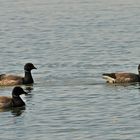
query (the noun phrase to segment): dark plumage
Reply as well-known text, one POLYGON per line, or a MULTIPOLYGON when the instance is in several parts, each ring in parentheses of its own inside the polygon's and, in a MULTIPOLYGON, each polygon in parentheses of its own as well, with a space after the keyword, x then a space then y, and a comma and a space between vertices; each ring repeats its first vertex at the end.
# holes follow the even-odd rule
POLYGON ((32 77, 31 70, 34 69, 38 69, 31 63, 26 63, 24 67, 25 74, 24 77, 19 76, 15 75, 11 75, 3 74, 0 75, 0 86, 10 86, 17 85, 26 84, 30 84, 34 83, 34 81, 32 77))
POLYGON ((140 66, 139 64, 138 68, 138 72, 139 74, 131 73, 120 72, 116 73, 105 73, 103 74, 103 78, 106 79, 107 82, 110 83, 127 83, 136 82, 140 82, 140 66))
POLYGON ((7 108, 16 107, 20 107, 25 106, 25 103, 24 102, 20 97, 21 94, 28 94, 20 87, 14 87, 13 91, 12 92, 12 97, 4 96, 0 96, 0 108, 7 108))

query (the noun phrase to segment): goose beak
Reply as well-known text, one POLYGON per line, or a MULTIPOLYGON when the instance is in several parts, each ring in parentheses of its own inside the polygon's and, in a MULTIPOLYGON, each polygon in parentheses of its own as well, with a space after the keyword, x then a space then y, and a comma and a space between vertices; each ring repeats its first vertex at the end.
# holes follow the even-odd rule
POLYGON ((28 93, 24 91, 25 92, 21 93, 27 95, 28 93))
POLYGON ((37 69, 34 65, 33 69, 37 69))

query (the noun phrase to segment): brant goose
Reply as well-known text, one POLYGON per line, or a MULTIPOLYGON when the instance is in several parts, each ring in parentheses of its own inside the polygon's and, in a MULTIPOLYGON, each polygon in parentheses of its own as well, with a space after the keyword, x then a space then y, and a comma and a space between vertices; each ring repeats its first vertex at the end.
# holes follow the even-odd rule
POLYGON ((15 75, 11 75, 3 74, 0 75, 0 86, 11 86, 15 85, 28 84, 33 84, 34 82, 34 81, 31 74, 31 70, 34 69, 38 69, 31 63, 26 63, 24 67, 25 75, 24 77, 19 76, 15 75))
POLYGON ((138 72, 139 74, 131 73, 120 72, 114 73, 104 73, 103 75, 103 79, 107 79, 105 80, 109 83, 127 83, 136 82, 140 82, 140 65, 139 63, 138 68, 138 72))
POLYGON ((12 92, 12 97, 4 96, 0 96, 0 108, 7 108, 16 107, 20 107, 25 106, 25 104, 23 100, 21 99, 20 95, 23 94, 28 94, 20 87, 14 87, 13 91, 12 92))

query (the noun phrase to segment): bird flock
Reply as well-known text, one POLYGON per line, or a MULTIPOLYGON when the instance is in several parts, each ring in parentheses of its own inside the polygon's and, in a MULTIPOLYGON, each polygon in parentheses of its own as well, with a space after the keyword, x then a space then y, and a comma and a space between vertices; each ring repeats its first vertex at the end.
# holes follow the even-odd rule
POLYGON ((24 91, 22 87, 19 86, 22 85, 30 85, 34 83, 33 76, 32 78, 31 70, 36 69, 38 69, 31 63, 26 63, 24 67, 24 75, 23 77, 15 75, 3 74, 0 75, 0 86, 15 86, 12 91, 12 95, 11 97, 7 96, 0 96, 0 109, 8 108, 19 107, 25 106, 25 104, 21 97, 19 96, 22 94, 26 94, 28 93, 24 91))
MULTIPOLYGON (((25 106, 25 103, 20 96, 22 94, 28 94, 28 93, 24 91, 22 87, 19 85, 32 85, 34 82, 31 72, 34 69, 38 69, 31 63, 26 63, 24 66, 24 75, 23 77, 21 76, 5 74, 1 74, 0 77, 0 86, 14 86, 13 90, 12 91, 12 96, 0 96, 0 109, 3 108, 7 108, 20 107, 25 106)), ((103 73, 103 79, 105 79, 107 83, 112 83, 110 84, 119 83, 125 83, 140 82, 140 65, 138 65, 138 74, 126 72, 107 73, 103 73)))

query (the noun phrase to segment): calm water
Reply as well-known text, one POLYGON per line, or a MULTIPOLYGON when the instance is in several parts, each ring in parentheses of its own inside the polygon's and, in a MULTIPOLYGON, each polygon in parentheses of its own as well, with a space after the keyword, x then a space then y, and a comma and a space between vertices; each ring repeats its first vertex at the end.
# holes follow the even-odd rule
MULTIPOLYGON (((140 62, 140 0, 129 0, 125 1, 119 0, 34 0, 0 0, 1 5, 0 12, 0 73, 13 73, 23 75, 23 65, 27 62, 32 62, 39 69, 33 72, 35 83, 29 95, 22 97, 26 104, 26 108, 10 110, 0 110, 0 139, 5 140, 56 140, 140 140, 140 84, 126 85, 107 85, 101 76, 103 72, 124 71, 128 71, 137 73, 137 66, 140 62)), ((0 95, 10 95, 13 87, 0 87, 0 95)), ((23 86, 24 90, 27 87, 23 86)))

